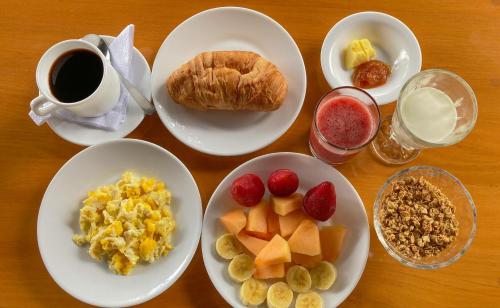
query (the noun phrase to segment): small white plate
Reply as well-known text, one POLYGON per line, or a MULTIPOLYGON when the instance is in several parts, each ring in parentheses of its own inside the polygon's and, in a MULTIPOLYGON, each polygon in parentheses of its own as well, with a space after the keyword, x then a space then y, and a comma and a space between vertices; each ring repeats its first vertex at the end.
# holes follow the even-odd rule
POLYGON ((321 51, 321 65, 324 76, 331 87, 352 86, 351 76, 354 70, 347 70, 344 66, 344 50, 353 39, 368 38, 376 51, 375 59, 380 60, 391 66, 392 72, 386 84, 372 89, 365 89, 375 100, 380 106, 397 100, 402 87, 409 78, 420 71, 422 62, 421 50, 417 39, 410 29, 401 21, 390 15, 378 12, 361 12, 346 17, 336 23, 328 33, 323 43, 321 51))
MULTIPOLYGON (((296 172, 299 178, 300 185, 298 191, 304 193, 309 189, 324 181, 331 181, 335 186, 337 197, 337 206, 336 211, 332 219, 319 225, 343 225, 348 227, 341 254, 335 263, 338 271, 338 277, 333 287, 327 291, 320 293, 324 301, 324 307, 332 307, 340 305, 354 289, 364 270, 368 255, 370 240, 369 227, 367 217, 363 203, 355 189, 345 177, 334 168, 310 156, 296 153, 272 153, 255 158, 241 165, 230 173, 219 185, 213 194, 205 211, 202 234, 202 250, 205 266, 212 282, 218 291, 232 307, 245 307, 241 303, 239 296, 239 284, 232 281, 227 273, 228 262, 219 258, 215 250, 215 240, 225 232, 219 221, 219 217, 231 209, 239 206, 232 198, 230 192, 231 183, 238 177, 249 172, 257 174, 265 183, 270 174, 276 169, 287 168, 296 172)), ((268 197, 268 191, 264 197, 268 197)))
POLYGON ((246 154, 261 149, 279 138, 292 124, 300 112, 306 92, 306 71, 300 51, 293 39, 281 25, 266 15, 249 9, 234 7, 222 7, 201 12, 191 17, 176 27, 166 38, 157 54, 153 65, 152 80, 152 95, 159 116, 165 126, 177 139, 196 150, 213 155, 229 156, 246 154), (166 81, 169 75, 180 66, 202 51, 237 50, 254 51, 275 64, 284 75, 288 84, 288 93, 281 108, 272 112, 265 112, 200 111, 189 109, 172 101, 166 88, 166 81))
MULTIPOLYGON (((129 95, 129 100, 127 106, 127 116, 125 121, 117 131, 108 131, 90 127, 66 121, 53 117, 49 118, 47 123, 52 130, 59 136, 69 142, 85 146, 88 146, 125 137, 138 127, 144 117, 144 112, 136 102, 129 95)), ((147 97, 151 97, 151 89, 150 84, 151 76, 151 72, 147 61, 139 50, 134 47, 134 51, 131 64, 133 71, 133 80, 129 80, 147 97)), ((115 37, 102 35, 109 45, 115 37)))
POLYGON ((130 139, 121 139, 97 145, 84 149, 65 163, 53 178, 48 186, 41 203, 38 216, 37 229, 38 245, 42 259, 49 273, 58 285, 72 296, 91 305, 110 307, 121 307, 139 304, 159 295, 176 281, 188 266, 197 248, 201 232, 202 212, 200 195, 195 181, 189 171, 179 159, 161 147, 145 141, 130 139), (128 277, 117 275, 108 270, 106 261, 98 262, 89 257, 88 247, 79 247, 72 242, 72 235, 79 232, 79 210, 87 192, 99 186, 116 182, 125 170, 131 170, 141 175, 155 177, 165 182, 173 195, 172 209, 177 225, 173 240, 174 249, 166 256, 162 257, 153 264, 139 264, 128 277))

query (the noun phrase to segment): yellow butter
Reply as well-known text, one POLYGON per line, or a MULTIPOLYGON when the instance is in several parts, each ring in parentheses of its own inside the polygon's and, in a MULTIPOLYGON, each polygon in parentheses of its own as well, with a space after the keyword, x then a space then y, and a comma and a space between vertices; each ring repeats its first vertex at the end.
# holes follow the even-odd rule
POLYGON ((376 53, 369 40, 365 38, 357 40, 354 40, 350 42, 345 51, 344 65, 347 69, 351 69, 361 64, 370 60, 374 57, 376 53))

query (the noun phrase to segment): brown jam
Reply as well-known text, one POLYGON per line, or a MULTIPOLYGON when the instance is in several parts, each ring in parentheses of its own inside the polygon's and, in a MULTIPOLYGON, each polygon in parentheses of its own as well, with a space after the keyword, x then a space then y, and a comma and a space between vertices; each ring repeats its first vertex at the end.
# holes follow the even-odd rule
POLYGON ((370 61, 360 64, 355 70, 352 75, 352 79, 354 86, 367 89, 377 87, 385 84, 391 73, 391 69, 389 65, 377 60, 370 60, 370 61))

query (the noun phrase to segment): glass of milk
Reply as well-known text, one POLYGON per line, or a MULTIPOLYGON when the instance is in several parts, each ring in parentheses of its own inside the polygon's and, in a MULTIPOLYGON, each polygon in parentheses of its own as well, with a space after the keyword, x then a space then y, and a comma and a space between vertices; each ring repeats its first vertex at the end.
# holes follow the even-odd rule
POLYGON ((396 109, 392 117, 386 118, 382 121, 380 132, 371 145, 374 152, 383 162, 390 164, 404 164, 416 158, 421 149, 448 146, 463 140, 472 130, 477 118, 477 101, 472 89, 466 81, 454 73, 440 69, 430 69, 420 72, 409 79, 402 89, 396 105, 396 109))

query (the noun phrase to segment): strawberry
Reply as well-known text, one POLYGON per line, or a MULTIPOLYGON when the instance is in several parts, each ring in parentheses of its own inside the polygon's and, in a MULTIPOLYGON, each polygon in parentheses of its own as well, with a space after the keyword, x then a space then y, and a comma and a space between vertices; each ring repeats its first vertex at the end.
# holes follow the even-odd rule
POLYGON ((321 221, 325 221, 332 217, 336 209, 336 194, 334 185, 330 181, 325 181, 314 187, 309 190, 306 194, 304 198, 303 205, 304 210, 308 215, 317 220, 321 221))
POLYGON ((265 187, 261 179, 256 174, 248 173, 236 179, 232 184, 231 188, 231 192, 233 199, 241 205, 247 207, 251 207, 259 203, 263 197, 265 191, 265 187))
POLYGON ((272 173, 268 179, 268 186, 269 190, 273 195, 281 197, 285 197, 290 195, 294 193, 297 189, 299 185, 299 181, 298 177, 296 173, 288 169, 278 169, 272 173))

